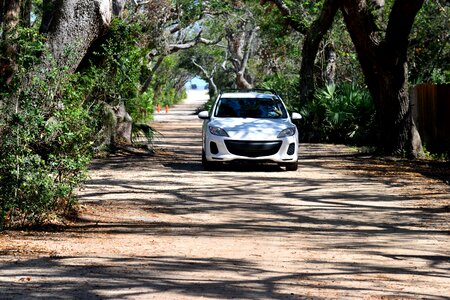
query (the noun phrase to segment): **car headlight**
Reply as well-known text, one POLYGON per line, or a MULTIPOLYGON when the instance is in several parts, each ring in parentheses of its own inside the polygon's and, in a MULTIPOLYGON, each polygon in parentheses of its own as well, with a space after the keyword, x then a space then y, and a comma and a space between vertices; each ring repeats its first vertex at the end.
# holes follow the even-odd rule
POLYGON ((223 136, 227 137, 229 136, 225 130, 219 127, 211 126, 209 126, 209 130, 211 134, 219 136, 223 136))
POLYGON ((283 130, 279 133, 277 137, 280 138, 282 138, 295 135, 296 131, 296 127, 291 127, 287 128, 283 130))

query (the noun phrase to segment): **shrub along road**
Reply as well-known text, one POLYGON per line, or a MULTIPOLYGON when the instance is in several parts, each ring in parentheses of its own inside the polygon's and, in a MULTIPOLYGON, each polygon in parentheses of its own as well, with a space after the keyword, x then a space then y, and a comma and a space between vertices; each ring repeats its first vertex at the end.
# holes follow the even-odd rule
POLYGON ((216 172, 203 171, 200 162, 201 138, 201 123, 193 112, 204 100, 197 94, 182 105, 156 116, 153 126, 159 131, 155 156, 121 154, 105 159, 95 160, 90 171, 91 178, 80 194, 80 215, 77 221, 60 227, 50 226, 40 230, 8 231, 0 234, 0 287, 2 299, 47 298, 65 298, 192 299, 196 298, 227 299, 325 299, 330 298, 367 299, 408 298, 448 299, 450 292, 449 186, 440 180, 426 177, 427 165, 418 168, 391 160, 379 160, 358 155, 354 150, 343 146, 302 144, 298 172, 286 172, 277 166, 230 165, 216 172))

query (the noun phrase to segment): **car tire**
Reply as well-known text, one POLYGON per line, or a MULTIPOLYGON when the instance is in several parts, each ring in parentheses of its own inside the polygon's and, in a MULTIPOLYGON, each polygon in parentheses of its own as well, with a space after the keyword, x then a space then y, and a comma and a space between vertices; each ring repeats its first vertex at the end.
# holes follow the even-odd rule
POLYGON ((286 166, 286 171, 297 171, 298 169, 298 162, 293 162, 295 163, 288 163, 284 166, 286 166))
POLYGON ((216 169, 217 167, 217 163, 208 161, 206 158, 206 156, 204 150, 202 150, 202 165, 204 170, 207 171, 212 171, 216 169))

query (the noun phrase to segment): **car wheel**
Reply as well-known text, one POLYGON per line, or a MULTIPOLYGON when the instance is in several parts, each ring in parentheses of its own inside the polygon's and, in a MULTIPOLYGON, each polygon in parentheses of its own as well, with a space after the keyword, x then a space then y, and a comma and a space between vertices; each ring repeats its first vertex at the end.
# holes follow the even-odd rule
POLYGON ((293 162, 295 163, 288 163, 284 166, 286 166, 286 171, 297 171, 298 169, 298 162, 293 162))
POLYGON ((216 169, 217 165, 217 163, 208 161, 206 158, 206 156, 204 150, 202 150, 202 165, 204 169, 204 170, 208 171, 212 171, 216 169))

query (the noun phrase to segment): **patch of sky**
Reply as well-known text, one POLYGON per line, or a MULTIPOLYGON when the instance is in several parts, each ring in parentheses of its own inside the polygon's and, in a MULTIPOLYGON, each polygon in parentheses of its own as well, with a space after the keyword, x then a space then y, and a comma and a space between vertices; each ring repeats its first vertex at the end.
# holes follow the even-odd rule
POLYGON ((208 87, 207 88, 208 83, 204 80, 197 76, 195 77, 194 77, 186 83, 185 87, 189 90, 190 89, 197 89, 201 90, 203 89, 207 89, 208 87))

